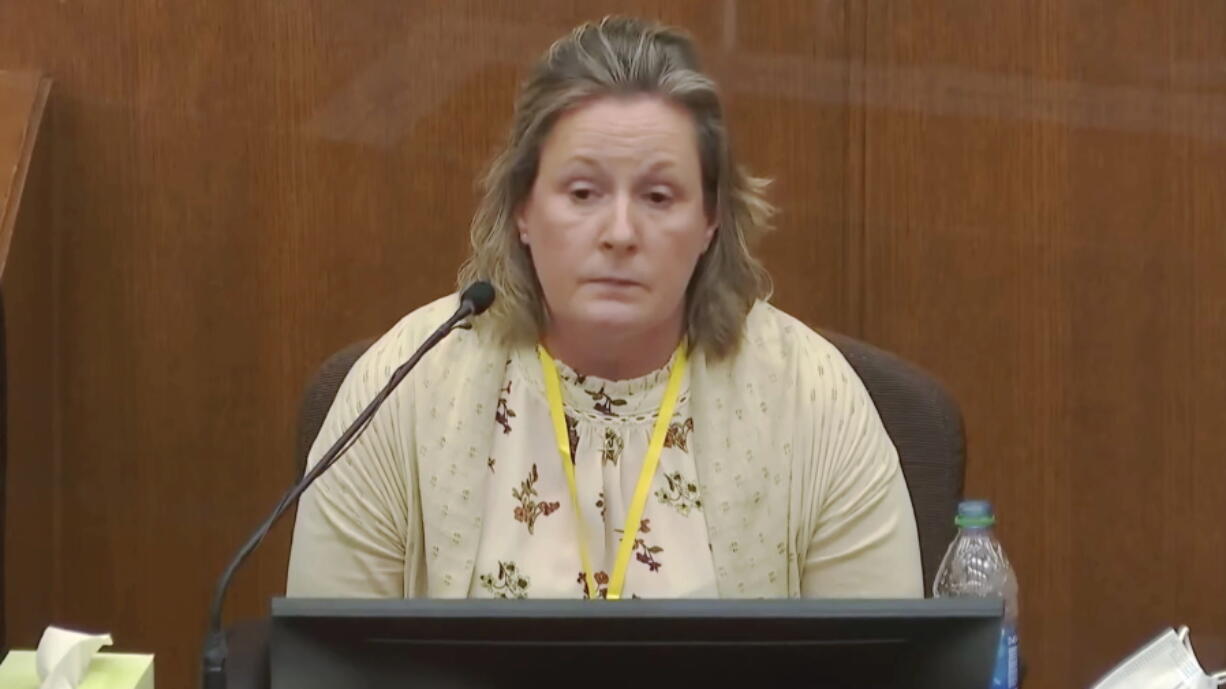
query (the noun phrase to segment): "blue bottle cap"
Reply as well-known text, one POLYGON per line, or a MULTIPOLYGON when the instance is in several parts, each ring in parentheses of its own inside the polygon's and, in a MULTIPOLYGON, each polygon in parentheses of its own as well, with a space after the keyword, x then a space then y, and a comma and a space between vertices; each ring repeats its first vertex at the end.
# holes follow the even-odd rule
POLYGON ((986 500, 966 500, 959 503, 958 513, 954 523, 960 528, 980 528, 993 526, 995 522, 994 512, 991 503, 986 500))

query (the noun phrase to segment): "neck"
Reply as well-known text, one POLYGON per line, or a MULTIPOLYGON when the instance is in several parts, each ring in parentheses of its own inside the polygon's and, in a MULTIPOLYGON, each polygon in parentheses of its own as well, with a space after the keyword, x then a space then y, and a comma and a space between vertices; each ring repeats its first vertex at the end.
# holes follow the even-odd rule
POLYGON ((681 320, 666 327, 653 328, 641 333, 620 337, 612 337, 593 328, 552 326, 545 334, 544 344, 553 357, 563 362, 580 375, 597 377, 613 381, 635 378, 651 373, 667 364, 682 338, 683 332, 681 320))

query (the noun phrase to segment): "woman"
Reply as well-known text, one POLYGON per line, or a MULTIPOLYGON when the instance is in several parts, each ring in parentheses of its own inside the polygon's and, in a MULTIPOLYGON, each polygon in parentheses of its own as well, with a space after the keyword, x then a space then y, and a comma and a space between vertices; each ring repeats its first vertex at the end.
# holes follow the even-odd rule
MULTIPOLYGON (((499 293, 493 309, 432 351, 385 405, 350 451, 304 495, 297 517, 287 587, 289 595, 385 597, 917 597, 923 595, 916 526, 897 455, 862 384, 837 350, 805 325, 765 303, 770 281, 747 249, 764 229, 771 209, 761 196, 763 182, 747 176, 732 160, 715 85, 699 68, 691 42, 677 31, 628 19, 612 18, 579 27, 548 50, 521 91, 507 145, 491 166, 472 228, 472 254, 460 273, 460 284, 486 278, 499 293)), ((366 352, 347 376, 310 455, 314 462, 409 354, 457 306, 454 294, 411 313, 366 352)))

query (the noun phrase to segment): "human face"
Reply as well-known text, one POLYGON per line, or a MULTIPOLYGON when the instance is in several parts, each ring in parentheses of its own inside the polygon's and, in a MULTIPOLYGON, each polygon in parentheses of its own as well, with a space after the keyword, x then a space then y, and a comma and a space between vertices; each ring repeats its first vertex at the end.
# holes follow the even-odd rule
POLYGON ((705 212, 700 161, 692 116, 684 109, 656 96, 604 97, 561 115, 544 141, 532 190, 516 215, 521 239, 529 248, 550 316, 550 327, 588 333, 608 340, 625 339, 666 329, 679 335, 684 318, 686 290, 700 255, 709 247, 716 228, 705 212))

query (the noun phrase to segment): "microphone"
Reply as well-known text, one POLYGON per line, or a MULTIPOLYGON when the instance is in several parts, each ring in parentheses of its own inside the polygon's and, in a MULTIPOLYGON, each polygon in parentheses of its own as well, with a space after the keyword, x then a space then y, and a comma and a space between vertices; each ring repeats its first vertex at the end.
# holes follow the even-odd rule
POLYGON ((258 528, 238 552, 220 577, 211 604, 208 630, 202 654, 202 689, 226 689, 226 662, 228 651, 221 619, 225 596, 235 573, 248 556, 257 548, 275 523, 315 480, 331 467, 353 444, 360 433, 368 426, 376 411, 425 354, 442 340, 466 318, 479 315, 488 309, 495 299, 495 290, 489 282, 479 281, 468 286, 461 295, 459 309, 429 336, 407 361, 397 368, 388 381, 313 467, 288 490, 269 516, 258 528))

